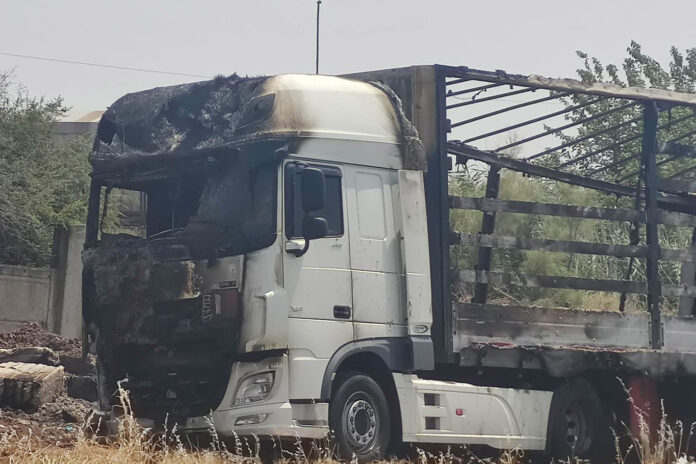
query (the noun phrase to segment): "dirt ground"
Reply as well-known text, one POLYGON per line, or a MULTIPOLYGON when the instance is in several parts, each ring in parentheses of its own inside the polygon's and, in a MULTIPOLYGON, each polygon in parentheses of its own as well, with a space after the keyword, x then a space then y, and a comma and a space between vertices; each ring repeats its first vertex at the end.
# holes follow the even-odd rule
MULTIPOLYGON (((52 446, 65 447, 72 446, 76 441, 86 417, 96 405, 83 399, 69 397, 67 393, 53 402, 43 404, 34 412, 12 409, 0 406, 0 440, 6 443, 24 438, 29 439, 38 446, 52 446)), ((46 347, 55 351, 65 368, 66 379, 73 375, 71 371, 75 360, 81 358, 82 350, 80 341, 64 338, 46 331, 37 323, 28 323, 14 332, 0 334, 0 348, 37 347, 46 347)))
POLYGON ((68 339, 46 331, 37 323, 27 323, 14 332, 0 333, 0 349, 8 349, 22 347, 49 347, 61 356, 76 357, 81 357, 82 353, 81 341, 74 339, 68 339))
POLYGON ((85 417, 93 410, 94 404, 84 400, 64 396, 59 398, 54 402, 41 405, 37 411, 29 413, 20 410, 6 409, 0 409, 0 436, 10 440, 15 440, 25 437, 31 439, 36 446, 56 446, 61 447, 72 446, 76 441, 85 417))

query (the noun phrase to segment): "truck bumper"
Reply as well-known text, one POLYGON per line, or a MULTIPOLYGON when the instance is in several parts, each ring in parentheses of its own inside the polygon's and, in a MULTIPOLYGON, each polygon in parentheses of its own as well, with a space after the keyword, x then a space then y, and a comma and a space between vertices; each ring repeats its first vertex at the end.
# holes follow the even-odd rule
POLYGON ((288 355, 284 354, 280 356, 256 362, 238 362, 233 367, 226 393, 217 409, 207 416, 189 418, 177 428, 182 432, 204 432, 214 430, 221 436, 229 437, 254 435, 259 437, 323 439, 328 435, 328 403, 301 401, 294 402, 289 399, 289 365, 288 355), (250 404, 235 405, 235 398, 241 381, 256 373, 274 371, 275 379, 271 394, 265 400, 250 404))
POLYGON ((203 417, 189 418, 179 430, 183 432, 200 432, 209 430, 213 427, 220 436, 230 437, 237 436, 246 436, 271 437, 283 439, 291 438, 322 439, 327 437, 329 429, 327 421, 321 418, 327 415, 328 407, 327 403, 305 404, 293 404, 287 402, 267 403, 256 406, 241 407, 213 412, 211 416, 203 417))

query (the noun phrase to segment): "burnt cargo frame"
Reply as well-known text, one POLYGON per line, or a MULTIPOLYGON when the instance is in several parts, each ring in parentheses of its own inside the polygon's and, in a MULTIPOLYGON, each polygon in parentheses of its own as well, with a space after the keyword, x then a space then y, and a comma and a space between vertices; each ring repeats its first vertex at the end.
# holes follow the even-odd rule
MULTIPOLYGON (((526 76, 510 75, 502 71, 490 72, 460 67, 435 65, 411 67, 354 74, 346 76, 368 81, 378 81, 391 87, 401 99, 407 116, 417 127, 427 153, 428 171, 425 175, 426 202, 430 252, 433 319, 432 336, 435 347, 435 358, 437 363, 455 363, 465 366, 482 366, 486 350, 494 349, 489 365, 498 367, 521 368, 532 351, 549 352, 542 340, 521 347, 509 342, 511 350, 501 350, 501 340, 490 339, 490 347, 485 341, 470 337, 472 342, 465 346, 456 339, 468 336, 457 332, 467 328, 457 317, 463 310, 461 304, 454 304, 451 294, 452 277, 449 259, 449 245, 457 242, 450 231, 449 211, 453 200, 448 191, 448 173, 451 168, 451 155, 458 161, 473 159, 487 164, 493 172, 505 168, 531 175, 577 185, 620 196, 635 197, 646 205, 645 211, 617 210, 617 216, 635 216, 637 221, 645 225, 648 238, 647 246, 637 247, 634 255, 647 258, 649 275, 657 276, 657 260, 669 257, 685 262, 692 262, 691 252, 683 250, 661 250, 657 241, 657 223, 668 223, 692 226, 696 211, 696 203, 682 192, 674 192, 675 181, 669 185, 671 189, 663 188, 666 182, 657 176, 656 165, 658 124, 655 110, 660 101, 653 98, 626 98, 630 106, 642 107, 642 151, 637 156, 646 172, 645 188, 637 190, 628 186, 580 176, 569 171, 545 167, 519 160, 501 157, 497 153, 458 145, 447 140, 452 127, 463 125, 448 119, 447 96, 469 94, 506 86, 519 86, 550 91, 551 96, 537 99, 529 104, 550 100, 578 93, 594 97, 590 104, 611 97, 591 91, 581 92, 528 83, 526 76), (448 85, 475 80, 475 88, 448 92, 448 85)), ((688 340, 696 330, 693 318, 664 317, 660 313, 659 302, 662 286, 658 277, 646 283, 649 313, 625 324, 622 314, 591 313, 600 332, 612 324, 619 331, 624 324, 627 332, 626 345, 621 347, 597 343, 592 348, 599 351, 589 357, 581 345, 588 340, 568 338, 567 345, 556 349, 574 358, 594 358, 598 367, 623 365, 638 370, 647 368, 651 370, 657 359, 669 366, 666 370, 696 373, 696 365, 688 354, 678 351, 696 349, 688 340), (630 361, 616 359, 626 357, 618 353, 625 348, 653 352, 650 356, 629 352, 630 361), (636 334, 636 325, 643 326, 650 333, 636 334), (635 346, 636 336, 645 342, 635 346)), ((495 305, 487 312, 484 281, 478 280, 475 304, 468 305, 475 315, 488 320, 477 320, 484 325, 516 316, 495 305)), ((563 317, 562 310, 556 313, 548 308, 542 310, 544 323, 551 323, 554 317, 563 317)), ((527 363, 530 369, 544 369, 543 356, 536 355, 537 363, 527 363)), ((494 224, 484 223, 481 230, 485 235, 494 237, 494 224)), ((538 117, 512 126, 514 128, 549 118, 538 117)), ((681 294, 691 298, 694 288, 687 285, 681 294)), ((488 267, 490 262, 485 253, 478 266, 488 267)), ((485 248, 478 242, 481 251, 497 248, 490 240, 485 248)), ((617 247, 617 255, 626 255, 627 246, 617 247)), ((540 320, 539 315, 528 314, 528 321, 540 320)), ((526 103, 508 105, 512 109, 526 107, 526 103)), ((637 287, 620 281, 618 288, 637 287)), ((568 243, 551 245, 561 251, 568 243)), ((589 250, 606 249, 601 247, 585 246, 589 250)), ((587 323, 584 331, 591 330, 593 324, 587 323)), ((496 198, 492 188, 487 197, 496 198)), ((492 112, 497 115, 508 110, 503 109, 492 112)), ((507 127, 492 132, 503 133, 507 127)), ((535 204, 534 208, 543 208, 543 204, 535 204)), ((555 111, 558 116, 566 111, 555 111)))

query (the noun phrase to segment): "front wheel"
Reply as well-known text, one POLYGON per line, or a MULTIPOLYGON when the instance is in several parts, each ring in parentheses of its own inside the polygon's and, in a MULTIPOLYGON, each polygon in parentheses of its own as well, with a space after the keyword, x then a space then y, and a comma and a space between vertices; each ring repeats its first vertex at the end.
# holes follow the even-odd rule
POLYGON ((332 398, 330 406, 330 426, 333 431, 339 455, 342 459, 351 460, 355 456, 359 462, 380 460, 385 457, 390 440, 391 430, 391 420, 387 400, 380 386, 370 377, 364 374, 356 372, 351 372, 342 376, 342 380, 332 398))

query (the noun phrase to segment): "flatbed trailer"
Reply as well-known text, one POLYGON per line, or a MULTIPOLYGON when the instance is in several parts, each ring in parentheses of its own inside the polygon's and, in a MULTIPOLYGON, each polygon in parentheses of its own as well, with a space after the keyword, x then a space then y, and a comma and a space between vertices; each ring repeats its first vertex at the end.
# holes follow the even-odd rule
POLYGON ((437 362, 479 368, 483 367, 542 370, 553 376, 566 376, 599 369, 620 373, 646 373, 657 378, 696 374, 696 322, 693 311, 694 285, 694 249, 673 250, 660 247, 658 225, 696 228, 696 183, 687 172, 667 178, 660 177, 659 167, 695 155, 696 148, 688 144, 696 133, 693 121, 696 96, 652 89, 625 88, 614 85, 508 74, 503 71, 488 72, 468 68, 436 65, 362 73, 350 77, 380 81, 394 90, 403 102, 407 116, 415 123, 428 154, 428 170, 425 176, 433 297, 433 335, 437 362), (645 282, 525 274, 491 270, 491 252, 504 249, 590 254, 646 260, 649 279, 645 282), (617 221, 645 228, 646 242, 621 245, 505 236, 495 234, 495 215, 503 213, 617 221), (627 313, 618 307, 613 311, 495 304, 487 301, 488 285, 643 294, 647 299, 647 312, 627 313), (595 205, 568 205, 497 199, 503 169, 587 188, 635 201, 636 209, 609 208, 595 205), (641 151, 608 167, 633 173, 620 183, 582 175, 572 169, 580 162, 589 163, 608 150, 619 150, 630 143, 640 143, 641 151), (488 169, 485 197, 463 197, 451 195, 447 188, 454 164, 483 163, 488 169), (483 218, 479 234, 461 233, 450 228, 450 211, 458 209, 482 211, 483 218), (478 262, 474 269, 453 269, 449 261, 451 245, 478 247, 478 262), (682 282, 678 285, 664 285, 657 270, 661 260, 682 262, 682 282), (543 126, 549 120, 599 103, 606 105, 606 110, 555 127, 543 126), (541 139, 547 144, 524 157, 508 157, 504 150, 512 146, 524 147, 541 139), (533 134, 522 139, 500 144, 504 149, 492 150, 477 146, 525 130, 533 134), (457 281, 474 285, 474 293, 469 301, 454 301, 452 287, 457 281), (679 314, 664 315, 660 305, 664 296, 680 297, 679 314), (571 132, 589 120, 603 123, 598 131, 580 134, 571 132), (602 136, 616 134, 620 129, 633 132, 617 140, 597 140, 602 136), (556 163, 545 163, 548 155, 562 152, 565 157, 556 163), (616 120, 617 113, 629 111, 639 116, 616 120), (599 148, 588 149, 588 141, 599 143, 599 148), (639 182, 638 172, 631 172, 637 163, 641 174, 639 182), (495 118, 505 116, 505 125, 495 118), (677 130, 678 137, 667 138, 677 130))

